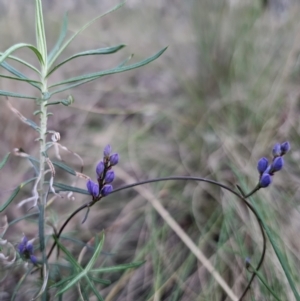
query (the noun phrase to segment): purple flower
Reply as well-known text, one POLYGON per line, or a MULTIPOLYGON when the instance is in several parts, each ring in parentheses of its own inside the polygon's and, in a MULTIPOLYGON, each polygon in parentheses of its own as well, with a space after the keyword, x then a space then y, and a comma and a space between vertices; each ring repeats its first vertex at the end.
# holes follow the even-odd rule
POLYGON ((106 196, 111 193, 113 189, 112 185, 108 184, 104 185, 101 191, 101 193, 103 197, 106 196))
POLYGON ((90 179, 88 180, 86 185, 89 192, 93 197, 97 197, 99 193, 99 185, 95 183, 91 180, 90 179))
POLYGON ((118 164, 119 158, 119 156, 116 152, 114 155, 113 153, 110 157, 109 162, 110 160, 110 165, 113 166, 118 164))
POLYGON ((22 258, 28 260, 29 260, 34 264, 38 263, 37 262, 37 258, 33 255, 33 246, 31 241, 28 241, 27 237, 25 236, 23 236, 22 240, 18 246, 18 251, 22 258))
POLYGON ((105 166, 103 161, 100 161, 97 166, 96 169, 96 173, 99 178, 102 174, 104 170, 105 166))
POLYGON ((18 251, 20 254, 24 253, 25 249, 26 251, 26 245, 27 247, 28 240, 26 236, 23 236, 22 240, 18 246, 18 251))
POLYGON ((281 156, 282 156, 287 153, 290 149, 290 143, 287 141, 281 144, 281 156))
POLYGON ((271 167, 270 174, 274 174, 273 173, 278 171, 281 170, 284 164, 283 158, 280 156, 281 157, 276 157, 273 161, 271 167))
POLYGON ((105 176, 105 183, 108 184, 112 182, 113 182, 113 181, 115 177, 114 171, 112 170, 108 170, 105 176))
POLYGON ((112 150, 110 145, 107 145, 104 149, 103 154, 105 158, 108 158, 110 155, 112 150))
POLYGON ((272 151, 272 153, 273 157, 277 157, 281 155, 281 145, 278 143, 276 143, 273 148, 272 151))
POLYGON ((261 174, 263 174, 266 170, 268 166, 268 160, 264 157, 262 158, 258 161, 257 168, 258 172, 261 174))
POLYGON ((264 173, 260 179, 260 180, 259 184, 261 188, 264 188, 270 185, 271 183, 271 177, 268 173, 264 173))
POLYGON ((30 255, 30 260, 35 266, 37 264, 37 260, 36 256, 32 255, 30 255))

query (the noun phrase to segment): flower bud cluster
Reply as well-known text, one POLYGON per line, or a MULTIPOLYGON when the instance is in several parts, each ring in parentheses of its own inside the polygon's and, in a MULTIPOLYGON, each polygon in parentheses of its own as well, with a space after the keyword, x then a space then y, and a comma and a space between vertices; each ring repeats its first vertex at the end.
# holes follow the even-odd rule
POLYGON ((264 157, 259 160, 257 165, 257 169, 260 175, 259 182, 259 187, 264 188, 270 185, 272 181, 272 176, 277 172, 281 170, 284 164, 283 156, 290 150, 290 146, 289 142, 285 142, 281 144, 277 143, 275 144, 272 150, 272 154, 273 158, 271 164, 269 164, 268 159, 264 157))
POLYGON ((24 235, 21 241, 18 246, 18 251, 21 257, 25 260, 29 260, 35 265, 37 264, 37 260, 36 256, 33 255, 33 246, 31 241, 28 241, 27 237, 25 236, 24 235))
POLYGON ((97 183, 89 179, 86 184, 89 192, 92 196, 94 201, 97 201, 111 193, 114 187, 110 184, 114 181, 115 176, 114 172, 111 168, 118 163, 119 159, 119 155, 116 153, 111 154, 112 150, 110 145, 108 145, 104 148, 103 155, 103 159, 98 163, 96 167, 97 183))

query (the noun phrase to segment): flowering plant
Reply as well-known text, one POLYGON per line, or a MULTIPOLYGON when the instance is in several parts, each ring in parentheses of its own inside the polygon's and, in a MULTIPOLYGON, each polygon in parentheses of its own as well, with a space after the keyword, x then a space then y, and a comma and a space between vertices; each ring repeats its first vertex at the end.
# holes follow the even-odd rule
MULTIPOLYGON (((104 148, 102 157, 96 167, 95 173, 91 178, 84 174, 82 170, 76 171, 60 160, 55 162, 49 154, 49 150, 53 148, 58 155, 61 148, 70 151, 60 143, 60 134, 48 128, 49 107, 55 105, 71 106, 74 101, 72 94, 62 100, 54 99, 55 95, 107 75, 128 71, 145 65, 157 59, 167 48, 161 50, 151 57, 136 63, 128 64, 131 57, 112 69, 77 76, 49 85, 48 79, 62 66, 79 57, 114 53, 124 48, 123 44, 115 46, 80 52, 75 54, 59 63, 57 61, 60 56, 77 35, 99 18, 117 9, 119 5, 106 13, 92 20, 84 26, 69 39, 65 40, 68 20, 65 16, 60 35, 54 48, 48 54, 44 25, 41 0, 36 0, 36 33, 37 45, 22 43, 16 44, 0 54, 0 66, 10 72, 13 76, 0 75, 0 77, 27 83, 39 91, 39 97, 21 94, 12 91, 0 90, 0 95, 7 97, 7 103, 12 112, 23 122, 35 130, 39 136, 39 158, 34 157, 20 149, 15 149, 14 154, 30 161, 34 170, 35 176, 16 187, 6 202, 0 206, 1 213, 10 206, 23 187, 33 183, 32 195, 19 203, 19 207, 29 203, 35 212, 28 214, 32 217, 38 217, 38 237, 30 239, 24 234, 15 248, 4 238, 9 226, 8 222, 0 238, 0 262, 6 269, 12 266, 15 261, 23 262, 28 267, 28 271, 14 291, 15 296, 23 280, 31 273, 39 271, 40 283, 32 299, 49 300, 50 295, 61 299, 63 294, 74 286, 78 287, 79 294, 82 300, 88 300, 91 293, 99 300, 104 300, 97 287, 98 283, 108 285, 110 281, 97 276, 109 272, 122 271, 132 268, 137 268, 143 264, 143 260, 110 267, 95 267, 98 258, 103 248, 104 240, 104 234, 95 236, 86 244, 84 248, 92 246, 93 253, 86 265, 82 265, 67 248, 62 242, 61 237, 65 228, 78 212, 86 210, 83 224, 88 218, 91 207, 100 202, 103 198, 127 189, 154 182, 169 181, 194 181, 203 182, 220 187, 235 195, 255 216, 262 235, 263 247, 259 261, 256 266, 251 264, 251 260, 247 257, 245 266, 251 275, 239 298, 215 269, 196 245, 181 229, 176 222, 159 203, 151 203, 171 227, 185 243, 196 257, 212 275, 231 300, 242 300, 250 289, 255 277, 260 277, 258 272, 265 258, 267 236, 281 264, 296 300, 300 301, 300 297, 283 256, 273 239, 268 227, 262 218, 255 204, 247 200, 257 191, 270 185, 275 174, 283 168, 284 164, 283 156, 290 150, 290 142, 278 143, 273 147, 271 163, 265 156, 257 162, 257 169, 259 173, 257 184, 251 192, 245 193, 241 187, 237 185, 238 191, 228 186, 210 179, 188 176, 175 176, 151 179, 130 184, 117 188, 113 187, 117 173, 114 168, 119 162, 119 153, 112 153, 112 148, 109 144, 104 148), (79 193, 88 197, 88 201, 71 213, 63 223, 59 230, 52 224, 53 235, 49 237, 45 232, 45 227, 47 223, 47 203, 50 194, 59 197, 60 193, 79 193), (40 121, 39 125, 25 117, 9 103, 8 97, 30 99, 35 101, 37 108, 34 114, 39 116, 40 121), (69 264, 68 276, 57 279, 52 273, 54 269, 63 270, 58 263, 50 264, 49 258, 57 246, 57 259, 61 250, 69 264), (86 182, 86 190, 73 185, 57 182, 56 173, 57 168, 61 169, 75 177, 83 178, 86 182), (22 48, 26 48, 33 52, 39 63, 39 68, 13 55, 15 51, 22 48), (38 76, 38 80, 31 79, 7 62, 9 58, 31 69, 38 76), (14 251, 12 256, 4 255, 3 246, 7 246, 14 251), (52 241, 52 245, 49 249, 48 241, 52 241), (50 133, 52 137, 48 139, 50 133)), ((0 162, 0 170, 4 167, 10 156, 10 153, 0 162)), ((29 216, 18 218, 19 221, 29 216)), ((274 293, 270 290, 275 299, 274 293)), ((264 284, 269 290, 268 285, 264 284)))

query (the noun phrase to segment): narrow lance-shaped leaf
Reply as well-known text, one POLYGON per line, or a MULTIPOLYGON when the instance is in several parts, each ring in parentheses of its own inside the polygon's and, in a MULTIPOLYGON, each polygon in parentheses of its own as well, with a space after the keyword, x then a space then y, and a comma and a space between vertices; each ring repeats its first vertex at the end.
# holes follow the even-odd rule
POLYGON ((50 96, 53 96, 55 94, 68 90, 81 85, 92 81, 98 78, 99 77, 94 77, 96 78, 92 78, 78 82, 75 83, 56 90, 50 93, 50 96))
POLYGON ((73 59, 84 56, 95 55, 111 54, 116 52, 125 47, 127 45, 121 44, 123 45, 120 45, 112 47, 101 48, 99 49, 86 51, 78 53, 68 58, 54 67, 47 75, 47 77, 64 64, 72 60, 73 59))
POLYGON ((69 39, 61 46, 49 62, 48 67, 50 68, 59 56, 66 48, 75 38, 76 36, 82 32, 92 24, 98 19, 114 11, 124 5, 124 2, 118 5, 117 5, 110 10, 105 13, 101 15, 96 17, 86 24, 80 29, 69 39))
POLYGON ((41 54, 38 49, 34 46, 30 44, 23 43, 19 43, 17 44, 16 44, 7 49, 0 57, 0 63, 1 63, 6 59, 15 51, 22 48, 28 48, 34 52, 40 62, 43 63, 43 58, 41 54))
POLYGON ((64 245, 60 243, 59 239, 54 235, 53 236, 53 237, 55 241, 58 246, 67 257, 69 261, 76 270, 82 271, 83 269, 76 260, 71 253, 64 245))
POLYGON ((95 287, 93 283, 87 275, 86 277, 85 277, 87 281, 93 292, 97 298, 97 300, 102 301, 104 301, 103 297, 100 295, 98 291, 95 287))
POLYGON ((119 271, 126 270, 130 268, 136 268, 144 264, 146 262, 144 261, 139 261, 141 262, 136 262, 125 264, 120 265, 111 267, 105 267, 94 269, 91 270, 91 272, 99 273, 110 272, 114 272, 119 271))
POLYGON ((11 153, 9 152, 10 153, 6 154, 2 161, 0 163, 0 170, 4 167, 8 160, 11 153))
POLYGON ((117 67, 118 68, 125 66, 129 61, 133 58, 134 54, 131 54, 131 55, 120 63, 117 67))
POLYGON ((48 64, 52 59, 55 54, 56 55, 60 48, 62 43, 65 38, 67 32, 68 22, 68 16, 66 12, 64 15, 63 22, 59 37, 55 45, 49 54, 47 60, 48 60, 48 64))
POLYGON ((60 168, 73 175, 76 176, 76 172, 73 170, 75 169, 73 169, 67 165, 61 162, 57 161, 52 161, 53 165, 54 165, 60 168))
POLYGON ((90 195, 90 193, 86 190, 75 187, 68 185, 60 183, 55 182, 54 181, 53 186, 58 188, 61 191, 71 191, 77 193, 83 194, 86 195, 90 195))
MULTIPOLYGON (((29 68, 35 72, 39 75, 41 75, 40 71, 35 67, 29 63, 23 60, 18 57, 11 55, 9 55, 8 58, 9 59, 13 60, 29 68)), ((0 51, 0 55, 3 55, 2 51, 1 53, 0 51)), ((0 64, 1 65, 5 63, 6 62, 4 62, 0 64)), ((14 67, 9 66, 12 68, 14 67)), ((16 72, 20 73, 19 71, 16 72)), ((16 75, 15 72, 14 74, 16 75)))
POLYGON ((1 74, 0 73, 0 77, 3 78, 13 80, 22 81, 27 82, 31 84, 32 83, 36 83, 41 84, 41 82, 36 80, 34 80, 27 78, 13 77, 1 74))
MULTIPOLYGON (((95 262, 99 256, 100 253, 102 249, 104 241, 104 234, 103 237, 97 246, 97 247, 92 257, 87 265, 84 270, 77 274, 64 288, 60 290, 57 294, 58 295, 63 293, 69 289, 79 281, 80 281, 81 278, 85 277, 86 280, 89 281, 87 274, 95 263, 95 262)), ((92 283, 91 286, 92 288, 92 283)))
POLYGON ((12 193, 6 202, 1 206, 0 207, 0 212, 3 212, 15 198, 18 195, 19 191, 29 183, 35 180, 36 180, 36 178, 32 178, 22 183, 14 189, 12 193))
POLYGON ((94 73, 84 75, 75 77, 55 84, 49 87, 51 88, 60 85, 86 80, 93 79, 93 80, 103 76, 127 71, 146 65, 158 58, 167 48, 168 47, 165 47, 154 55, 144 60, 127 66, 117 67, 112 69, 94 73))
MULTIPOLYGON (((28 77, 27 77, 19 71, 6 62, 4 62, 0 64, 0 66, 7 70, 9 72, 22 79, 28 79, 28 77)), ((29 84, 30 84, 40 90, 41 90, 39 86, 40 85, 34 84, 36 83, 29 82, 29 84)))
POLYGON ((8 91, 0 90, 0 95, 3 96, 13 97, 17 98, 32 99, 36 99, 36 97, 26 95, 12 92, 8 91))
POLYGON ((110 285, 111 283, 111 281, 109 280, 104 279, 95 277, 89 275, 89 278, 95 282, 106 285, 110 285))
POLYGON ((86 264, 85 270, 90 271, 98 258, 103 247, 105 238, 105 237, 104 233, 99 243, 98 244, 94 253, 87 265, 86 264))
POLYGON ((43 18, 42 5, 42 1, 40 0, 36 0, 36 18, 35 22, 36 26, 36 37, 37 41, 38 49, 41 54, 43 58, 43 62, 46 63, 47 61, 47 49, 44 24, 43 18))
MULTIPOLYGON (((76 171, 64 163, 59 161, 52 161, 52 164, 57 167, 58 167, 75 176, 76 176, 76 171)), ((30 156, 27 157, 27 158, 32 161, 38 163, 39 163, 39 160, 37 158, 30 156)), ((68 186, 71 187, 73 186, 68 186)), ((63 185, 62 183, 61 185, 63 185)))

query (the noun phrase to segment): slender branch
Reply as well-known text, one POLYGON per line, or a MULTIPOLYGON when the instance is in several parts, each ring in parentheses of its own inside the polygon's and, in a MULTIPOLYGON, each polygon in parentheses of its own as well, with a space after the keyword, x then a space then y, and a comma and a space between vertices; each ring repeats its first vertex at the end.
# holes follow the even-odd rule
MULTIPOLYGON (((83 209, 91 207, 93 204, 93 202, 89 202, 89 203, 84 204, 75 210, 67 219, 63 224, 60 229, 58 233, 56 234, 55 234, 57 239, 59 239, 64 229, 72 218, 83 209)), ((56 244, 56 240, 51 247, 50 251, 48 253, 47 258, 49 259, 57 243, 56 244)))
MULTIPOLYGON (((261 219, 255 209, 246 199, 243 195, 245 194, 238 185, 238 189, 240 190, 241 194, 237 192, 231 188, 223 184, 216 181, 204 178, 199 177, 181 176, 172 176, 170 177, 166 177, 146 180, 123 186, 111 192, 111 194, 127 189, 142 185, 156 182, 167 181, 192 181, 205 182, 222 188, 230 192, 236 196, 251 210, 258 222, 262 236, 263 242, 263 247, 261 256, 259 261, 255 269, 257 271, 259 270, 263 262, 265 256, 266 250, 266 237, 261 219)), ((91 201, 81 206, 72 213, 64 223, 56 236, 58 240, 64 229, 72 218, 83 209, 92 207, 96 202, 91 201)), ((253 273, 248 283, 241 296, 238 300, 241 301, 246 294, 250 287, 256 275, 257 274, 253 273)), ((47 256, 48 259, 56 246, 56 242, 54 242, 47 256)))

